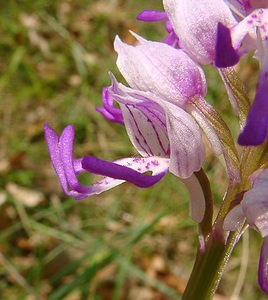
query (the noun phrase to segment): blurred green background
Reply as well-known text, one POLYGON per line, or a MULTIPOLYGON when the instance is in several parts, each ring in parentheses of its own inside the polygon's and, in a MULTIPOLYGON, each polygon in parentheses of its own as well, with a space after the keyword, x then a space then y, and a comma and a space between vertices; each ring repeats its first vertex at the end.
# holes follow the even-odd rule
MULTIPOLYGON (((0 299, 66 299, 141 300, 180 299, 193 265, 198 238, 196 225, 188 216, 188 194, 183 185, 173 176, 169 174, 157 185, 148 189, 139 189, 127 183, 103 194, 77 202, 64 196, 50 163, 43 135, 43 126, 46 121, 60 133, 68 123, 74 124, 76 132, 76 158, 88 154, 109 160, 136 155, 123 127, 119 125, 110 123, 95 111, 95 107, 101 104, 101 88, 110 84, 108 74, 109 69, 122 81, 115 64, 116 56, 113 50, 113 40, 116 34, 129 44, 134 42, 129 30, 136 31, 148 39, 162 40, 165 34, 163 25, 138 23, 134 18, 143 9, 161 9, 161 1, 113 0, 48 0, 22 1, 9 0, 1 2, 0 21, 0 187, 0 299)), ((237 246, 218 291, 217 299, 266 299, 257 284, 257 265, 261 240, 257 234, 249 234, 237 246)), ((237 134, 237 120, 233 115, 222 84, 216 71, 206 66, 209 88, 208 99, 221 112, 235 134, 237 134)), ((226 175, 222 161, 212 155, 211 150, 207 146, 207 160, 204 168, 212 182, 212 187, 217 207, 226 188, 226 175)), ((257 66, 244 63, 242 78, 255 84, 251 74, 257 66)), ((81 179, 88 184, 94 179, 88 174, 81 179)))

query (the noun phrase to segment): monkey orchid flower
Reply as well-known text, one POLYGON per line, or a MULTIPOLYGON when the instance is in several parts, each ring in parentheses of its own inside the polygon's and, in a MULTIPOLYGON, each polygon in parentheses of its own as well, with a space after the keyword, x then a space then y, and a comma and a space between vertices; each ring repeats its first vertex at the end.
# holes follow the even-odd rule
MULTIPOLYGON (((176 38, 178 46, 182 49, 195 61, 201 64, 209 64, 215 66, 217 34, 217 28, 219 21, 229 28, 237 24, 236 18, 230 8, 224 0, 202 0, 198 1, 192 0, 164 0, 163 3, 167 20, 165 21, 170 24, 170 31, 176 38)), ((218 69, 227 90, 231 104, 234 110, 239 116, 241 125, 243 125, 245 121, 249 107, 249 102, 243 90, 243 86, 235 72, 231 67, 227 69, 218 69)), ((148 11, 140 13, 145 15, 144 20, 147 20, 148 11)))
MULTIPOLYGON (((200 66, 196 63, 181 49, 176 49, 164 43, 148 41, 144 39, 136 34, 132 33, 137 38, 137 44, 134 46, 126 44, 116 37, 114 44, 115 49, 118 54, 117 62, 117 66, 132 90, 117 84, 113 83, 112 87, 105 90, 103 102, 104 106, 103 109, 109 112, 114 111, 113 100, 120 104, 121 110, 124 116, 123 119, 133 144, 137 144, 126 121, 130 119, 130 115, 125 108, 126 103, 122 103, 122 97, 121 92, 131 95, 132 99, 137 101, 141 98, 147 98, 146 102, 154 103, 154 107, 164 111, 167 117, 167 127, 171 129, 169 121, 173 110, 178 116, 181 112, 192 124, 196 121, 204 131, 214 151, 217 155, 224 154, 227 165, 228 172, 231 180, 239 181, 239 174, 237 162, 231 160, 236 160, 236 153, 230 154, 235 148, 231 141, 228 137, 230 133, 227 127, 213 108, 207 102, 204 98, 207 90, 205 76, 200 66), (230 146, 233 150, 226 150, 230 146), (222 129, 220 125, 224 126, 224 130, 222 129), (226 135, 221 135, 224 131, 226 135)), ((172 164, 173 173, 181 178, 187 177, 190 173, 188 172, 177 172, 173 167, 179 165, 176 163, 172 164)), ((180 135, 175 133, 168 137, 171 144, 171 162, 174 162, 172 142, 174 136, 176 140, 180 135)), ((184 153, 191 153, 191 141, 184 153)))
POLYGON ((264 292, 268 295, 268 188, 268 169, 266 169, 254 180, 253 188, 245 193, 242 200, 239 205, 235 206, 228 214, 225 219, 224 224, 224 229, 228 231, 234 231, 243 223, 245 218, 249 225, 260 233, 264 239, 261 251, 259 263, 259 283, 264 292))
POLYGON ((266 139, 268 131, 268 9, 264 9, 260 8, 252 12, 244 18, 236 25, 230 29, 226 27, 221 23, 218 24, 218 33, 216 50, 216 65, 219 67, 226 67, 234 65, 239 61, 239 57, 246 52, 241 46, 243 40, 249 37, 254 41, 250 43, 249 50, 256 49, 255 57, 260 61, 260 72, 258 86, 254 102, 250 110, 245 127, 239 137, 238 142, 242 145, 258 145, 263 143, 266 139), (225 50, 229 48, 229 52, 225 50))
POLYGON ((157 157, 137 158, 121 159, 114 162, 107 162, 90 156, 86 156, 81 159, 73 159, 74 129, 72 125, 67 126, 59 138, 55 131, 47 125, 45 125, 44 130, 47 143, 52 163, 55 170, 59 178, 60 183, 65 194, 69 196, 74 196, 77 200, 96 194, 98 194, 114 187, 122 183, 126 180, 140 187, 149 187, 161 179, 166 173, 168 169, 168 159, 157 157), (77 178, 77 175, 84 171, 88 171, 92 173, 107 176, 106 178, 90 186, 84 186, 80 184, 77 178), (152 176, 146 176, 141 173, 152 171, 152 176))
POLYGON ((130 182, 139 187, 148 187, 156 183, 169 171, 181 179, 188 186, 191 197, 191 216, 196 222, 201 222, 205 213, 206 204, 203 192, 198 180, 194 173, 199 171, 205 159, 205 150, 200 128, 193 117, 185 110, 191 99, 206 92, 205 78, 200 67, 195 63, 181 50, 179 51, 163 43, 149 42, 139 37, 139 46, 135 47, 125 44, 116 37, 115 48, 119 55, 117 65, 131 87, 131 89, 117 82, 111 74, 112 86, 103 89, 103 109, 97 109, 110 120, 124 124, 130 139, 140 156, 133 158, 126 158, 111 162, 88 156, 78 159, 73 159, 74 128, 70 125, 66 127, 60 137, 49 126, 45 125, 45 134, 52 162, 65 193, 79 199, 103 192, 126 181, 130 182), (82 172, 88 172, 105 176, 104 179, 90 186, 81 186, 76 175, 82 172), (114 100, 119 104, 119 109, 113 106, 114 100), (149 171, 152 175, 142 174, 149 171))

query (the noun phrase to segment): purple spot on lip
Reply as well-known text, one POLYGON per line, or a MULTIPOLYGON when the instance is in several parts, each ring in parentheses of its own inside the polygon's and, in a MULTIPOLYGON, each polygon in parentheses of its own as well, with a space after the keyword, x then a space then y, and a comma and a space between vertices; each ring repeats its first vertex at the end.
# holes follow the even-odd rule
POLYGON ((159 162, 155 160, 151 162, 153 163, 152 164, 155 166, 159 166, 159 162))

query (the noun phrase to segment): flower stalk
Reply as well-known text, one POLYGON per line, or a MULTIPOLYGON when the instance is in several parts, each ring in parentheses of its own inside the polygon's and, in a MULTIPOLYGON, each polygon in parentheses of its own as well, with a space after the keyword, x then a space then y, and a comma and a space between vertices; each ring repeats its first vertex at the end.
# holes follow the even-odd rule
POLYGON ((216 291, 216 290, 224 272, 224 267, 228 262, 233 249, 237 242, 239 238, 241 233, 242 227, 236 231, 230 234, 226 243, 215 233, 210 237, 206 244, 205 252, 200 251, 200 246, 197 252, 196 260, 190 277, 186 288, 182 298, 184 300, 200 299, 205 300, 211 300, 216 291))

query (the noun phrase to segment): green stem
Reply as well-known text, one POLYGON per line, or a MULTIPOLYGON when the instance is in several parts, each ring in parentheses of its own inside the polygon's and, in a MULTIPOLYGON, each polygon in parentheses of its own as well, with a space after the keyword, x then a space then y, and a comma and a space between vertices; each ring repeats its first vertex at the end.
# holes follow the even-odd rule
POLYGON ((216 232, 212 235, 206 246, 205 252, 199 248, 193 270, 192 272, 182 299, 183 300, 191 300, 195 299, 202 300, 211 300, 216 290, 224 271, 225 266, 229 260, 232 251, 236 243, 240 236, 241 228, 235 232, 230 233, 229 237, 226 243, 223 242, 225 241, 220 239, 216 232))
POLYGON ((259 166, 266 148, 258 147, 245 149, 242 158, 242 162, 241 164, 243 172, 242 181, 241 183, 230 183, 228 189, 221 206, 217 217, 215 221, 210 234, 205 241, 205 247, 200 244, 197 254, 196 260, 188 283, 182 299, 187 300, 197 299, 200 300, 208 300, 212 298, 222 277, 224 270, 224 268, 230 257, 232 251, 240 236, 243 229, 243 223, 237 231, 230 233, 228 238, 226 239, 226 233, 223 229, 223 222, 226 215, 229 212, 232 202, 247 185, 248 177, 259 166))

